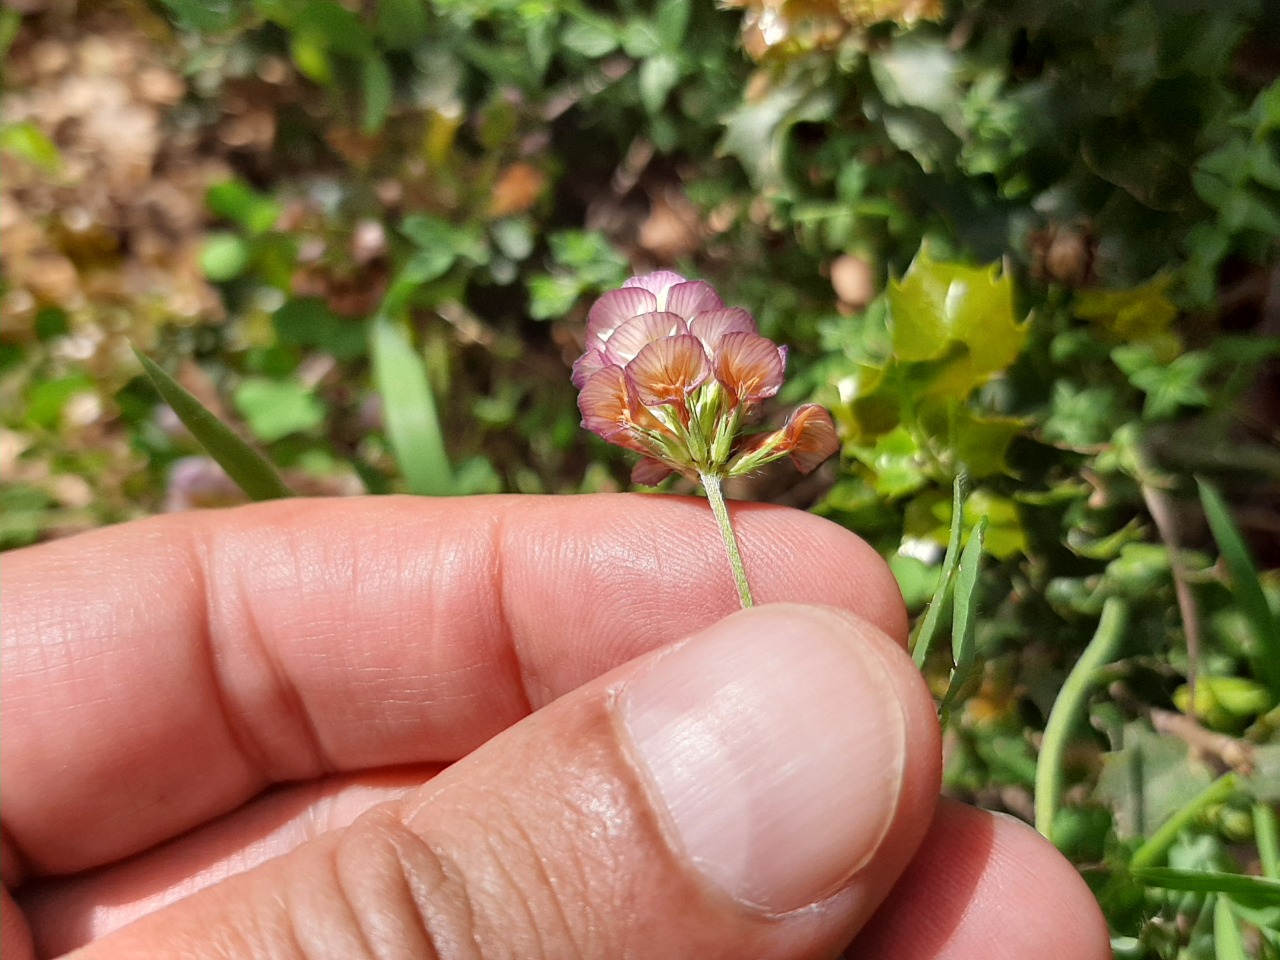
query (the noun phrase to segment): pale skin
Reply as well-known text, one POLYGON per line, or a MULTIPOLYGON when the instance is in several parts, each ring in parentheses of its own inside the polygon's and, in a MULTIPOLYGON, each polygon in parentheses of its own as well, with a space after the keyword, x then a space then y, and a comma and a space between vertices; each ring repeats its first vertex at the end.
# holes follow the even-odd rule
POLYGON ((892 575, 863 541, 827 521, 778 507, 735 507, 734 516, 758 608, 721 623, 739 604, 715 525, 703 501, 625 495, 578 498, 373 499, 288 502, 151 519, 4 555, 0 787, 5 890, 0 945, 6 960, 84 949, 84 957, 502 957, 806 958, 839 955, 919 960, 1108 957, 1106 927, 1088 890, 1061 855, 1021 824, 939 798, 940 749, 933 704, 904 651, 907 621, 892 575), (690 637, 688 648, 746 616, 800 622, 872 651, 903 710, 901 782, 873 855, 843 873, 809 907, 764 911, 723 894, 684 853, 620 740, 611 704, 671 643, 690 637))

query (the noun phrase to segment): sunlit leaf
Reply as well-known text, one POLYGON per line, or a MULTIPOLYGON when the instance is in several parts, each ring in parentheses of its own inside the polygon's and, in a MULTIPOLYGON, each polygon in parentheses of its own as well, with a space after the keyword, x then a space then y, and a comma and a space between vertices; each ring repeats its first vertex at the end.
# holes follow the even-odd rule
POLYGON ((0 124, 0 152, 19 158, 48 172, 56 171, 59 166, 61 158, 56 145, 33 123, 29 121, 0 124))
POLYGON ((209 280, 216 282, 225 282, 240 275, 248 264, 249 250, 243 238, 231 233, 214 233, 207 236, 200 254, 200 266, 209 280))
POLYGON ((254 435, 264 442, 273 442, 291 434, 312 430, 324 422, 326 414, 323 404, 313 391, 297 381, 275 380, 264 378, 248 378, 236 388, 233 397, 236 408, 245 419, 254 435))
POLYGON ((1012 280, 995 264, 980 268, 935 260, 922 248, 901 280, 890 280, 888 291, 894 352, 901 361, 927 361, 942 358, 956 343, 965 346, 976 380, 1006 369, 1022 350, 1028 326, 1015 318, 1012 280))
POLYGON ((647 58, 641 63, 638 76, 642 103, 647 111, 652 114, 658 113, 666 102, 668 96, 680 78, 680 68, 674 57, 663 52, 647 58))
POLYGON ((452 469, 446 453, 434 397, 431 391, 423 361, 406 336, 403 325, 382 314, 373 321, 371 348, 374 378, 383 402, 383 414, 388 436, 400 467, 411 492, 422 495, 446 495, 456 492, 452 469))

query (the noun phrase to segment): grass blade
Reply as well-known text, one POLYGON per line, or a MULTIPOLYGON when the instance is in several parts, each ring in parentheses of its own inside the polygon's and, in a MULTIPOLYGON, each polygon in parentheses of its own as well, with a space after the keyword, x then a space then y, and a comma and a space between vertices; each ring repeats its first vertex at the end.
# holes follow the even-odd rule
POLYGON ((1280 623, 1270 609, 1260 583, 1256 567, 1220 493, 1207 481, 1197 479, 1202 505, 1215 541, 1231 576, 1235 599, 1250 625, 1258 645, 1253 664, 1255 676, 1268 687, 1272 705, 1280 704, 1280 623))
POLYGON ((967 479, 963 473, 954 480, 952 511, 948 542, 935 592, 912 640, 911 649, 913 660, 917 667, 922 669, 938 632, 943 612, 951 593, 953 576, 960 554, 960 544, 963 526, 963 505, 966 493, 967 479))
POLYGON ((1231 873, 1159 867, 1149 867, 1131 870, 1134 878, 1150 886, 1183 891, 1223 894, 1251 906, 1269 906, 1280 905, 1280 881, 1263 877, 1231 873))
POLYGON ((1215 960, 1248 960, 1240 930, 1228 898, 1219 895, 1214 905, 1214 952, 1215 960))
POLYGON ((1277 836, 1277 818, 1274 810, 1269 804, 1258 802, 1253 809, 1253 817, 1256 842, 1263 876, 1280 881, 1280 841, 1277 836))
POLYGON ((204 406, 195 397, 148 357, 134 348, 134 353, 157 391, 195 438, 245 494, 257 501, 288 497, 293 495, 272 464, 204 406))
POLYGON ((373 320, 371 350, 374 379, 383 403, 383 413, 389 441, 411 492, 421 495, 437 496, 452 494, 455 488, 451 467, 446 454, 435 401, 430 388, 424 363, 406 336, 403 326, 384 313, 373 320))
POLYGON ((975 595, 988 517, 982 516, 972 530, 960 558, 955 577, 953 600, 952 649, 954 668, 943 706, 950 705, 971 677, 975 658, 976 616, 975 595))

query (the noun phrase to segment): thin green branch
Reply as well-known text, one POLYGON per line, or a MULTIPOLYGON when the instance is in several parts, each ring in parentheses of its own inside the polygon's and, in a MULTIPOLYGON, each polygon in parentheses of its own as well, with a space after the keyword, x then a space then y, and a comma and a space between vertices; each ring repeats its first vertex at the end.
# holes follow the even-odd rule
POLYGON ((1207 808, 1226 801, 1237 788, 1239 779, 1235 773, 1229 772, 1215 780, 1199 794, 1162 824, 1135 852, 1130 861, 1130 871, 1137 871, 1153 866, 1164 857, 1181 832, 1207 808))
POLYGON ((1062 762, 1069 735, 1084 710, 1087 698, 1097 678, 1099 670, 1113 659, 1121 644, 1127 619, 1127 606, 1121 598, 1111 597, 1105 602, 1096 632, 1079 659, 1068 675, 1051 709, 1045 728, 1035 774, 1035 827, 1044 837, 1051 838, 1052 825, 1058 809, 1062 786, 1062 762))

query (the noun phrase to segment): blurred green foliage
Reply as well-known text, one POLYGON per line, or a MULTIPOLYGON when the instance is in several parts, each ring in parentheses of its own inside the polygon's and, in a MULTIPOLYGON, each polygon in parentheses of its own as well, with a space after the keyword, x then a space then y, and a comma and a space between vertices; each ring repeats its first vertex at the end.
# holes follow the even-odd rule
POLYGON ((666 266, 708 279, 792 350, 781 405, 816 400, 830 406, 843 435, 842 457, 804 484, 770 474, 734 493, 806 505, 868 538, 888 559, 915 614, 937 595, 917 630, 917 658, 946 708, 950 791, 1031 819, 1039 781, 1041 826, 1079 863, 1107 911, 1120 957, 1280 956, 1280 920, 1269 887, 1238 875, 1276 876, 1274 815, 1280 761, 1277 633, 1280 489, 1275 363, 1280 347, 1280 22, 1261 0, 1086 0, 1065 6, 1018 0, 896 5, 780 2, 727 11, 690 0, 556 4, 542 0, 166 1, 108 12, 116 42, 175 78, 176 92, 155 86, 144 172, 164 195, 87 162, 95 143, 39 110, 41 85, 76 73, 77 51, 103 23, 4 13, 0 33, 12 49, 0 150, 14 211, 5 246, 0 381, 7 441, 0 541, 9 546, 153 511, 234 501, 238 496, 161 407, 125 348, 134 342, 207 408, 268 455, 297 492, 580 492, 622 487, 627 456, 581 432, 568 375, 589 301, 633 272, 666 266), (169 279, 122 282, 144 257, 169 279), (53 42, 72 50, 65 66, 48 68, 53 42), (195 215, 155 210, 188 196, 195 215), (106 200, 87 200, 100 173, 106 200))

